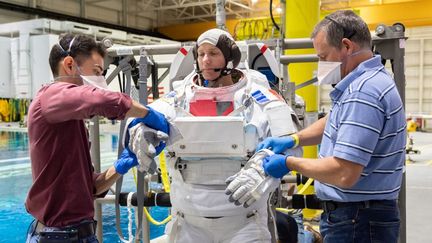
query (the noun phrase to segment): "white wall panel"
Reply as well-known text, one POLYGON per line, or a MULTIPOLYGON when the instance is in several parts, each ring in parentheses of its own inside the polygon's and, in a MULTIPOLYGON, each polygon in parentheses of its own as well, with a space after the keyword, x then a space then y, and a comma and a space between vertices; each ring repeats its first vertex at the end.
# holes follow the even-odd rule
POLYGON ((95 6, 86 6, 86 17, 92 19, 98 20, 99 21, 111 23, 116 24, 120 24, 121 20, 121 5, 118 9, 117 7, 118 10, 113 10, 101 7, 95 6))
POLYGON ((62 1, 56 0, 42 0, 44 1, 40 1, 39 6, 43 6, 43 9, 48 10, 54 10, 57 12, 65 14, 69 14, 74 16, 78 16, 78 14, 76 14, 80 12, 80 1, 68 1, 60 0, 62 1))
POLYGON ((30 63, 32 78, 32 96, 34 98, 38 91, 43 85, 48 83, 52 81, 53 77, 49 64, 49 54, 52 47, 58 40, 58 36, 50 34, 51 35, 43 35, 31 36, 30 41, 30 63))
POLYGON ((14 22, 20 21, 28 19, 29 15, 18 13, 13 12, 0 9, 0 24, 14 22))
POLYGON ((406 42, 406 53, 418 53, 420 50, 420 40, 418 39, 408 39, 410 40, 406 42))
MULTIPOLYGON (((427 65, 432 65, 432 46, 431 49, 429 51, 425 51, 424 54, 424 63, 422 64, 427 65)), ((424 47, 426 48, 426 46, 424 47)), ((428 49, 424 49, 426 50, 428 49)))
POLYGON ((12 88, 11 75, 11 69, 10 48, 10 38, 2 37, 0 37, 0 92, 0 98, 11 98, 13 97, 12 92, 13 92, 12 88))
POLYGON ((23 90, 26 87, 17 87, 19 82, 19 38, 11 38, 10 47, 10 56, 11 68, 10 66, 11 74, 11 84, 13 88, 12 92, 12 96, 15 98, 21 97, 20 92, 28 93, 23 90))
MULTIPOLYGON (((424 37, 423 40, 424 38, 424 42, 425 50, 430 51, 432 51, 432 35, 428 37, 424 37)), ((432 30, 432 27, 430 27, 431 28, 432 30)))
MULTIPOLYGON (((87 2, 85 6, 85 18, 87 18, 108 23, 122 25, 122 0, 106 0, 104 1, 87 2)), ((127 27, 131 27, 144 30, 151 30, 157 27, 155 24, 158 18, 157 11, 151 11, 148 9, 143 9, 137 5, 140 0, 128 0, 127 3, 128 17, 127 15, 128 23, 127 27)), ((81 10, 80 1, 74 0, 38 0, 36 5, 40 8, 46 10, 79 17, 81 16, 81 10)), ((20 21, 34 18, 34 16, 4 10, 0 10, 0 24, 20 21)), ((29 0, 11 0, 10 3, 23 5, 24 6, 29 6, 29 0)))

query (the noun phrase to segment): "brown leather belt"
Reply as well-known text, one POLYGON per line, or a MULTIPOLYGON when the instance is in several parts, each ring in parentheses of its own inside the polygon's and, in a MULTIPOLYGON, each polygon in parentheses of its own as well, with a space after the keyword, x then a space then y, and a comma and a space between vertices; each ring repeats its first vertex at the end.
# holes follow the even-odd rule
MULTIPOLYGON (((59 227, 47 227, 48 228, 54 228, 56 229, 52 231, 71 231, 75 230, 78 232, 78 236, 81 240, 82 239, 86 238, 95 234, 95 225, 96 225, 95 221, 88 221, 90 222, 85 222, 75 225, 71 226, 59 227)), ((37 222, 37 225, 35 231, 38 234, 43 231, 46 226, 40 222, 37 222)))

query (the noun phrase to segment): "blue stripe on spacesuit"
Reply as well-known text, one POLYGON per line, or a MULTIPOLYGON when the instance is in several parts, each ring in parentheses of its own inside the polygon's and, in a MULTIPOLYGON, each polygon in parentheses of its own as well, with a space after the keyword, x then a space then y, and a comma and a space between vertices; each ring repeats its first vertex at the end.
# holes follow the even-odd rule
POLYGON ((263 104, 270 101, 260 90, 256 90, 258 91, 251 92, 253 93, 251 94, 253 98, 254 98, 257 103, 262 104, 263 104))
POLYGON ((177 91, 172 91, 165 95, 166 98, 170 98, 175 97, 177 93, 175 92, 177 91))

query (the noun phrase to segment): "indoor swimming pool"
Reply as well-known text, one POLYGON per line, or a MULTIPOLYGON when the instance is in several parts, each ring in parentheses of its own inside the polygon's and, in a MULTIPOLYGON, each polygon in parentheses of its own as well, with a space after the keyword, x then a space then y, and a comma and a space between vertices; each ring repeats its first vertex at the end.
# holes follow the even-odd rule
MULTIPOLYGON (((26 212, 24 204, 26 196, 32 182, 31 175, 30 162, 28 150, 28 137, 26 132, 0 131, 0 242, 25 242, 27 229, 33 218, 26 212)), ((106 168, 112 164, 116 158, 117 152, 118 138, 117 134, 104 133, 100 135, 102 169, 106 168)), ((114 205, 103 205, 103 222, 104 242, 120 242, 116 232, 115 223, 115 210, 114 205)), ((168 208, 155 207, 151 209, 151 213, 156 220, 162 220, 168 215, 168 208)), ((123 191, 135 191, 134 181, 131 172, 124 177, 123 191)), ((164 226, 158 226, 150 225, 150 238, 155 238, 163 234, 164 226)), ((121 215, 121 219, 123 234, 127 236, 127 208, 122 208, 121 215)))

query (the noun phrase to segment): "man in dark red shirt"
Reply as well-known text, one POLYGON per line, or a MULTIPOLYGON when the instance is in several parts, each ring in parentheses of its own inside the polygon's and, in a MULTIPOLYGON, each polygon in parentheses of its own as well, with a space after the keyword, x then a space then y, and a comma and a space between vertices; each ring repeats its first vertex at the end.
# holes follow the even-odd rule
POLYGON ((64 242, 97 242, 94 232, 94 215, 93 200, 98 196, 103 195, 116 180, 134 166, 138 164, 136 156, 128 149, 123 152, 119 160, 111 167, 99 174, 94 172, 90 157, 88 135, 83 121, 96 115, 107 117, 111 119, 123 119, 127 117, 139 117, 140 121, 156 130, 168 133, 168 123, 163 115, 134 101, 128 96, 119 92, 114 92, 104 89, 106 83, 102 75, 103 71, 105 50, 91 38, 81 35, 66 35, 52 48, 49 59, 55 82, 42 87, 32 102, 29 109, 28 127, 33 184, 27 196, 26 205, 27 210, 35 219, 28 236, 27 242, 49 242, 46 231, 53 231, 64 238, 64 242))

